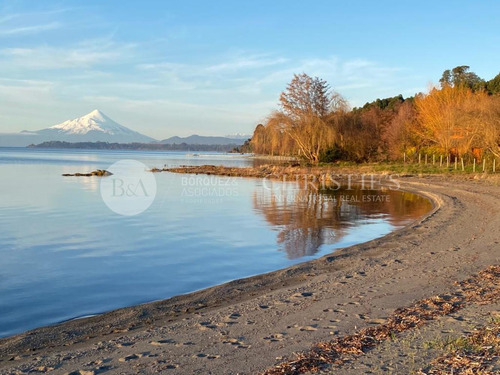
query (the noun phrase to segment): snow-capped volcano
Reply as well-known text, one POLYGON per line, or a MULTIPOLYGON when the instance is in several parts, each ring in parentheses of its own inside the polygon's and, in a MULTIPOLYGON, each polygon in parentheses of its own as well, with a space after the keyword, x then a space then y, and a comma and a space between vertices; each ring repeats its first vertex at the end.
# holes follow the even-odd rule
POLYGON ((47 129, 56 129, 67 134, 86 134, 90 131, 98 131, 112 135, 119 134, 129 134, 134 132, 127 128, 117 123, 104 114, 97 109, 84 116, 72 120, 68 120, 62 123, 50 127, 47 129))
POLYGON ((45 141, 87 142, 93 142, 102 141, 106 142, 127 143, 137 142, 146 143, 156 141, 152 138, 127 128, 117 123, 100 111, 95 110, 86 115, 72 120, 68 120, 64 122, 36 132, 45 141))

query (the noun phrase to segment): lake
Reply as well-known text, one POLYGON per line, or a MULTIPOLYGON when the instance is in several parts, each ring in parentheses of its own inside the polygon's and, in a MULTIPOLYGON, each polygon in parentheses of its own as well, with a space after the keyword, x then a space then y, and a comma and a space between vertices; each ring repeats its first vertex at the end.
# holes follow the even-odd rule
POLYGON ((422 197, 395 190, 369 190, 354 186, 349 189, 314 189, 298 182, 280 182, 267 180, 155 173, 156 194, 148 210, 133 216, 123 216, 110 209, 103 200, 100 190, 101 180, 111 177, 62 177, 64 173, 87 172, 98 169, 108 169, 113 163, 123 160, 136 160, 149 167, 213 164, 229 166, 253 166, 256 160, 241 155, 169 152, 63 150, 0 148, 0 338, 37 327, 186 293, 240 278, 276 270, 319 257, 337 249, 378 238, 406 225, 431 209, 431 203, 422 197))

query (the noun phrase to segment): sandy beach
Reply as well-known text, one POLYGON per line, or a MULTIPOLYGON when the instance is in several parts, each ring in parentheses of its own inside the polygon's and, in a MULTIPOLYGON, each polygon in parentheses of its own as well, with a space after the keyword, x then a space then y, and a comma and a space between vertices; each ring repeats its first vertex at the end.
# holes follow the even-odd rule
MULTIPOLYGON (((429 214, 405 228, 370 242, 339 250, 327 256, 283 270, 231 282, 208 289, 162 301, 117 310, 98 316, 66 322, 55 326, 41 328, 16 336, 0 340, 0 374, 12 374, 34 372, 57 374, 144 374, 157 373, 180 374, 257 374, 292 358, 295 352, 307 351, 316 343, 352 334, 364 328, 380 325, 398 308, 409 306, 419 300, 453 292, 456 287, 454 282, 463 280, 492 265, 500 265, 500 187, 497 179, 431 176, 399 178, 402 189, 424 195, 433 202, 434 208, 429 214)), ((410 373, 425 367, 440 351, 427 343, 450 336, 461 336, 486 323, 500 310, 500 299, 484 303, 469 303, 457 310, 410 331, 398 335, 391 340, 375 347, 364 355, 335 367, 324 367, 323 372, 352 374, 371 373, 410 373)))

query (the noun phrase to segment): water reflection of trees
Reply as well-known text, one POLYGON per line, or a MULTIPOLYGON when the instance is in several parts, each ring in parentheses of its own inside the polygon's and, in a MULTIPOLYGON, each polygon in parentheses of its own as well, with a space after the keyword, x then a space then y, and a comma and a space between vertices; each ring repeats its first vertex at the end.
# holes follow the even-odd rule
POLYGON ((363 189, 359 186, 352 186, 350 190, 343 188, 336 190, 321 190, 292 183, 258 187, 254 193, 254 207, 274 229, 278 231, 277 239, 280 249, 286 252, 288 258, 293 259, 305 256, 314 255, 323 244, 335 244, 347 233, 349 228, 367 220, 383 220, 393 226, 398 227, 405 225, 411 220, 425 214, 431 207, 429 201, 414 194, 386 189, 380 190, 371 190, 363 189))

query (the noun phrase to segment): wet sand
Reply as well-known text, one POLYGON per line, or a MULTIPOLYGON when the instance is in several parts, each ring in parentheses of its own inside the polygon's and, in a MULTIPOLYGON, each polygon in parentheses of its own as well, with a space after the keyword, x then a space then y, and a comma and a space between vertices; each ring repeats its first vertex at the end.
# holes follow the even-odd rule
MULTIPOLYGON (((376 240, 340 250, 316 260, 267 274, 235 281, 194 293, 144 305, 121 309, 102 315, 38 329, 0 341, 0 373, 7 374, 34 371, 53 373, 95 374, 154 373, 188 374, 246 374, 262 372, 298 352, 310 349, 314 343, 354 333, 362 328, 379 324, 398 308, 410 305, 418 300, 453 291, 455 281, 462 280, 490 265, 500 264, 500 188, 496 179, 470 179, 434 176, 400 178, 402 189, 426 195, 434 202, 434 209, 427 216, 403 229, 376 240)), ((392 342, 396 347, 383 350, 386 346, 375 349, 362 359, 343 367, 343 373, 384 372, 388 365, 395 372, 426 364, 428 354, 408 356, 402 343, 392 342)), ((457 329, 457 317, 450 314, 419 330, 426 337, 457 329)), ((462 315, 473 319, 466 325, 485 323, 499 303, 468 307, 462 315)))

